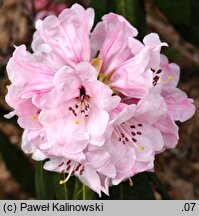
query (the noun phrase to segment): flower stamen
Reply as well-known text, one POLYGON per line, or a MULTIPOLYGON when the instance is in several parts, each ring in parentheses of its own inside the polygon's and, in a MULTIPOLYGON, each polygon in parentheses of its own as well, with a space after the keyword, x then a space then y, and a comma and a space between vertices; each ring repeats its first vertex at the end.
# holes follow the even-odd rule
POLYGON ((32 117, 31 115, 31 118, 33 121, 38 120, 37 116, 33 115, 32 117))
POLYGON ((63 168, 62 169, 61 173, 65 173, 63 172, 67 171, 69 172, 67 176, 64 180, 60 180, 59 183, 59 184, 63 184, 67 182, 71 176, 72 176, 77 172, 79 172, 80 175, 84 175, 83 174, 85 170, 84 166, 82 164, 75 162, 70 161, 72 160, 68 160, 66 163, 62 162, 59 165, 59 167, 61 167, 65 165, 67 166, 63 168))
POLYGON ((129 178, 129 184, 132 188, 133 186, 133 182, 131 178, 129 178))
MULTIPOLYGON (((137 144, 137 138, 140 138, 136 136, 141 136, 142 134, 142 132, 141 131, 136 129, 136 125, 129 122, 124 122, 123 124, 115 128, 115 132, 117 137, 118 137, 118 141, 122 143, 124 146, 127 143, 133 144, 137 149, 142 151, 146 148, 142 145, 140 146, 138 145, 137 144)), ((142 126, 143 125, 139 123, 138 125, 137 123, 137 127, 141 128, 142 126)))
POLYGON ((85 119, 83 118, 88 118, 89 116, 90 109, 89 98, 90 98, 87 94, 86 96, 86 91, 84 87, 82 85, 80 88, 80 96, 77 98, 76 98, 78 101, 79 102, 72 105, 73 106, 68 107, 68 110, 75 116, 73 117, 79 118, 75 120, 75 124, 77 124, 77 125, 85 119))
POLYGON ((76 119, 75 124, 79 125, 77 124, 80 124, 80 122, 81 121, 77 120, 76 119))
POLYGON ((68 168, 68 171, 70 169, 69 173, 65 179, 64 180, 60 180, 59 183, 61 185, 67 182, 72 175, 73 171, 74 173, 74 168, 76 164, 75 162, 72 167, 70 164, 69 164, 67 168, 68 168))
POLYGON ((8 92, 11 85, 6 85, 6 90, 7 88, 8 92))

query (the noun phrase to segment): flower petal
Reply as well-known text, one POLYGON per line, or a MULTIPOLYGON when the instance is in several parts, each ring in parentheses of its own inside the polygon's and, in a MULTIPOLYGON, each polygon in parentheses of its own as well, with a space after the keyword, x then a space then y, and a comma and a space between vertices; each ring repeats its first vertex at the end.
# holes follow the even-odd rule
POLYGON ((175 123, 171 115, 167 115, 154 124, 154 128, 155 127, 161 131, 164 141, 164 149, 161 150, 163 150, 173 148, 175 148, 178 142, 179 138, 178 131, 178 127, 175 123))
POLYGON ((91 36, 91 40, 92 48, 95 50, 100 50, 99 56, 103 61, 102 72, 106 74, 111 72, 119 65, 130 57, 132 56, 130 49, 128 47, 128 42, 127 42, 129 37, 132 37, 137 35, 137 30, 132 26, 129 23, 126 19, 119 15, 117 15, 113 13, 110 13, 102 17, 103 21, 99 23, 98 23, 93 32, 91 36))
POLYGON ((13 56, 9 61, 7 66, 7 70, 9 78, 11 81, 13 85, 30 89, 39 90, 47 89, 51 87, 52 86, 53 76, 55 72, 52 69, 45 65, 40 63, 36 62, 33 55, 26 51, 26 47, 24 45, 20 45, 22 46, 17 47, 13 54, 13 56))
POLYGON ((109 116, 107 112, 103 110, 96 109, 90 111, 89 116, 87 123, 87 130, 90 135, 90 144, 94 145, 101 146, 104 144, 105 138, 104 140, 104 135, 106 128, 108 124, 109 116))
POLYGON ((192 117, 195 112, 196 109, 194 105, 193 104, 193 100, 187 97, 186 93, 177 88, 173 88, 162 92, 162 94, 164 97, 168 107, 169 113, 171 113, 173 117, 174 120, 177 120, 183 122, 187 120, 192 117))
POLYGON ((63 61, 69 66, 74 67, 78 63, 82 61, 90 61, 90 42, 89 38, 94 18, 94 13, 93 9, 89 8, 86 11, 81 5, 75 4, 69 9, 65 9, 58 17, 54 16, 49 16, 42 21, 40 20, 36 22, 36 28, 40 35, 44 43, 49 45, 50 47, 57 55, 63 61))
POLYGON ((132 58, 122 64, 114 71, 112 76, 111 79, 111 86, 124 95, 136 98, 141 98, 147 95, 149 89, 152 85, 153 75, 151 71, 147 70, 147 66, 149 62, 150 58, 150 50, 149 48, 145 48, 138 54, 132 58))

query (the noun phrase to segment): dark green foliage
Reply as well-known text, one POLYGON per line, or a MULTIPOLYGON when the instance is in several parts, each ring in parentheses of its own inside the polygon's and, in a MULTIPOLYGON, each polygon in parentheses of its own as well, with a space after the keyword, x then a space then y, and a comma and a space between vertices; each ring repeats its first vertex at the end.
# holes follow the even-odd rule
POLYGON ((44 200, 49 200, 54 199, 54 184, 53 179, 54 173, 46 171, 43 168, 43 164, 45 164, 41 161, 42 162, 37 162, 35 173, 35 181, 36 195, 37 199, 44 200))
POLYGON ((141 0, 117 0, 115 1, 115 5, 116 13, 117 13, 125 17, 133 26, 137 28, 139 33, 138 37, 141 38, 142 38, 145 36, 146 32, 146 23, 144 7, 141 0))
POLYGON ((187 40, 198 46, 199 46, 199 39, 198 41, 199 35, 199 1, 197 0, 155 0, 155 2, 163 13, 167 16, 170 21, 185 40, 187 40))
POLYGON ((35 184, 34 179, 34 171, 33 167, 23 153, 23 152, 9 142, 9 140, 1 131, 0 133, 0 153, 3 158, 6 165, 9 170, 12 174, 12 175, 20 185, 24 191, 28 193, 33 196, 35 195, 34 184, 35 184))
POLYGON ((111 187, 110 190, 110 195, 109 197, 105 196, 103 197, 104 199, 121 200, 153 200, 155 199, 154 195, 149 179, 148 173, 141 173, 136 175, 132 178, 133 186, 130 186, 130 182, 128 180, 116 186, 111 187))
POLYGON ((112 12, 119 14, 125 17, 132 25, 138 29, 139 33, 138 37, 143 38, 143 37, 146 33, 146 24, 144 7, 141 0, 113 0, 107 1, 109 0, 104 0, 99 2, 98 0, 92 0, 91 3, 91 7, 93 7, 95 11, 95 24, 100 21, 102 16, 107 13, 112 12))
POLYGON ((191 5, 190 0, 155 0, 155 2, 157 5, 161 10, 173 23, 178 24, 188 24, 190 19, 191 11, 191 5))

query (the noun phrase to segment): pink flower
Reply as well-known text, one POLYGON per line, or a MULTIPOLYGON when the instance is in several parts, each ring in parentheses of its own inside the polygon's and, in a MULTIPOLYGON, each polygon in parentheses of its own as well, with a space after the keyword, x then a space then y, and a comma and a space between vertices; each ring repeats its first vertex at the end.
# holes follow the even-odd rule
POLYGON ((192 99, 187 99, 187 95, 176 87, 179 79, 179 66, 169 63, 166 57, 160 55, 161 47, 168 45, 161 42, 158 35, 154 33, 147 35, 141 42, 134 38, 137 34, 137 30, 126 20, 121 16, 111 13, 104 16, 91 33, 94 17, 94 12, 92 8, 85 9, 77 3, 70 8, 64 10, 58 16, 52 15, 36 22, 36 31, 33 37, 32 47, 33 53, 28 52, 24 45, 17 47, 7 65, 8 75, 12 83, 8 91, 6 98, 7 103, 14 109, 7 117, 18 116, 18 124, 25 129, 22 139, 22 149, 27 153, 32 153, 35 160, 50 159, 44 164, 45 169, 62 173, 68 173, 67 178, 60 183, 67 182, 71 175, 76 175, 84 183, 100 195, 102 191, 108 195, 110 185, 116 185, 137 173, 149 170, 153 170, 155 154, 175 146, 178 140, 178 128, 175 121, 184 121, 191 117, 195 110, 192 99))
POLYGON ((187 120, 192 117, 195 112, 195 107, 193 104, 193 100, 188 98, 185 92, 182 91, 176 87, 179 80, 180 70, 179 66, 173 63, 169 63, 167 57, 161 54, 161 59, 160 66, 158 70, 153 70, 155 79, 153 83, 155 86, 157 85, 161 86, 161 93, 167 105, 168 109, 168 114, 162 119, 155 123, 155 125, 161 132, 164 138, 164 148, 174 148, 178 142, 179 137, 178 134, 178 127, 175 123, 175 121, 179 121, 183 122, 187 120))
POLYGON ((112 111, 112 119, 109 123, 109 130, 107 130, 108 136, 107 146, 108 150, 112 157, 113 163, 115 164, 117 173, 116 177, 112 180, 113 184, 117 184, 126 179, 136 174, 137 173, 152 169, 153 167, 153 163, 156 152, 162 150, 163 146, 163 138, 159 130, 154 127, 153 124, 166 115, 167 111, 165 102, 158 92, 151 92, 147 97, 143 99, 136 105, 133 104, 131 105, 120 104, 116 109, 112 111))
POLYGON ((67 65, 73 67, 78 63, 85 61, 90 62, 91 58, 90 37, 90 33, 94 20, 94 11, 90 8, 86 10, 80 5, 75 4, 69 9, 65 9, 58 17, 52 15, 47 17, 43 20, 38 20, 36 23, 36 31, 34 36, 32 46, 35 53, 41 53, 43 60, 58 69, 61 66, 67 65))
POLYGON ((153 76, 152 72, 150 70, 152 65, 156 67, 159 64, 160 60, 159 54, 161 46, 168 45, 165 43, 161 43, 157 34, 150 34, 146 36, 143 41, 145 43, 143 44, 133 37, 137 35, 137 30, 133 27, 121 16, 111 13, 104 16, 102 22, 98 23, 91 36, 91 45, 95 54, 99 50, 99 57, 101 59, 102 63, 99 73, 101 80, 111 86, 115 91, 131 97, 137 98, 141 98, 147 94, 152 82, 153 76))
MULTIPOLYGON (((49 140, 47 145, 48 153, 62 157, 68 155, 67 158, 74 157, 79 161, 86 158, 83 152, 89 144, 97 146, 102 146, 104 143, 104 135, 109 119, 108 111, 117 106, 120 100, 119 96, 112 96, 112 91, 108 86, 97 80, 97 72, 89 63, 82 62, 73 69, 69 67, 62 67, 56 74, 54 78, 54 89, 43 97, 41 101, 42 105, 42 110, 40 114, 39 119, 45 130, 47 136, 49 140), (56 135, 53 133, 56 129, 56 135)), ((41 148, 45 148, 42 145, 41 148)))
POLYGON ((183 122, 191 118, 195 111, 195 107, 193 104, 193 100, 188 98, 187 97, 186 93, 176 87, 178 83, 179 79, 180 71, 179 66, 173 63, 169 63, 167 57, 162 55, 161 58, 161 63, 160 67, 163 72, 162 75, 163 79, 162 93, 161 93, 165 100, 168 106, 169 113, 171 113, 175 121, 179 121, 183 122), (166 75, 167 79, 163 77, 165 77, 166 75), (164 82, 165 79, 165 84, 164 82))
POLYGON ((70 9, 64 10, 58 17, 54 16, 50 16, 42 21, 40 19, 36 24, 37 33, 36 31, 32 45, 34 51, 41 54, 42 58, 51 64, 56 62, 59 64, 53 66, 58 67, 65 64, 73 67, 82 61, 92 62, 99 74, 99 79, 112 87, 113 90, 132 97, 140 98, 146 95, 152 84, 153 76, 151 69, 151 63, 155 66, 159 64, 160 58, 159 54, 161 46, 167 45, 165 43, 161 43, 157 34, 150 34, 144 38, 144 44, 143 44, 132 37, 137 36, 137 30, 133 27, 121 16, 111 13, 103 17, 103 22, 100 22, 96 27, 90 37, 90 32, 93 24, 94 14, 92 9, 85 10, 77 4, 70 9), (99 55, 95 59, 97 51, 99 51, 99 55))
POLYGON ((101 196, 101 191, 102 191, 108 195, 109 178, 110 179, 114 177, 116 173, 114 164, 111 161, 110 156, 108 152, 102 149, 91 149, 85 153, 87 160, 84 162, 78 162, 74 160, 68 159, 65 157, 54 157, 50 158, 50 161, 46 162, 44 166, 44 168, 50 171, 54 171, 62 173, 68 172, 69 173, 66 179, 60 181, 60 185, 68 181, 70 177, 70 176, 75 175, 86 185, 96 192, 101 196))
POLYGON ((19 117, 18 122, 20 126, 26 129, 31 129, 42 128, 41 124, 37 121, 34 121, 37 119, 41 109, 40 102, 41 97, 53 88, 53 79, 55 72, 55 70, 37 61, 34 55, 32 55, 26 51, 25 45, 20 45, 22 46, 17 47, 12 57, 9 61, 7 67, 8 74, 9 78, 12 83, 8 90, 8 94, 6 96, 6 101, 9 105, 15 109, 14 113, 19 117))

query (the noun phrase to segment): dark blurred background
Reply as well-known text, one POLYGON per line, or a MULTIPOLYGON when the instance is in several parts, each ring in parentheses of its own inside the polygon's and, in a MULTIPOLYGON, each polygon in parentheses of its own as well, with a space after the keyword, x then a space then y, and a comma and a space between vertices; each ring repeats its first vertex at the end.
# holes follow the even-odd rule
MULTIPOLYGON (((152 32, 157 32, 160 36, 162 41, 166 41, 170 46, 162 50, 168 57, 170 61, 179 64, 181 68, 181 77, 179 87, 195 100, 195 104, 198 109, 199 105, 199 0, 193 0, 122 0, 81 0, 83 1, 53 0, 40 1, 34 0, 0 0, 0 136, 0 199, 34 199, 34 171, 33 167, 35 162, 21 152, 20 147, 21 136, 23 132, 16 123, 16 119, 7 120, 2 116, 9 112, 10 108, 6 104, 4 99, 7 92, 6 86, 10 84, 6 74, 6 65, 8 60, 11 56, 14 49, 13 45, 26 44, 29 48, 34 30, 34 23, 37 18, 43 16, 43 12, 56 14, 58 6, 70 7, 73 3, 77 2, 81 4, 85 7, 91 6, 95 8, 96 12, 96 23, 102 15, 111 11, 124 15, 133 25, 137 27, 140 33, 138 37, 142 39, 145 34, 152 32), (33 180, 29 182, 30 176, 33 180), (25 170, 29 169, 29 173, 25 170)), ((155 167, 157 175, 164 185, 171 199, 199 199, 199 114, 197 109, 196 113, 192 119, 182 124, 178 124, 180 128, 180 139, 177 148, 172 150, 167 151, 157 156, 155 167)), ((156 199, 163 199, 157 191, 153 191, 156 199)))

